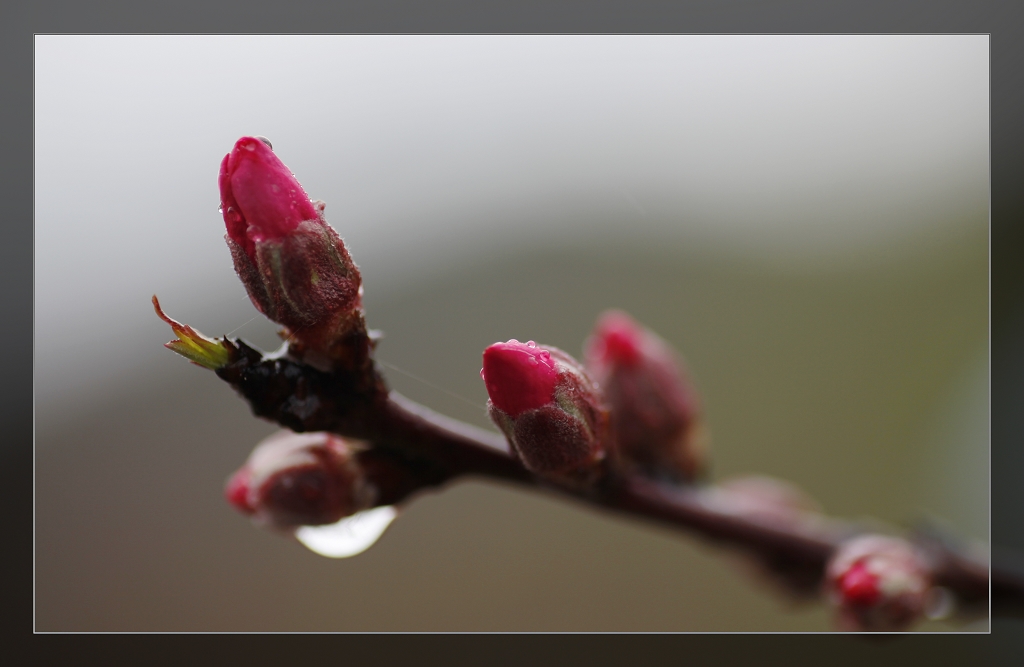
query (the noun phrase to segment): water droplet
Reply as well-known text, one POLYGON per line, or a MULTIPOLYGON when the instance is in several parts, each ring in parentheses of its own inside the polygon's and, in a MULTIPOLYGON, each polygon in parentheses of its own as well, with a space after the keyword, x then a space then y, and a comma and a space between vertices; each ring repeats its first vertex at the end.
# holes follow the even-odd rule
POLYGON ((225 219, 230 222, 235 223, 239 223, 242 219, 241 214, 237 212, 234 208, 229 206, 224 214, 225 219))
POLYGON ((273 150, 273 147, 269 139, 265 137, 260 135, 255 135, 257 136, 253 137, 259 140, 272 150, 273 150))
POLYGON ((535 341, 531 340, 526 343, 527 348, 528 347, 533 348, 537 347, 535 341))
POLYGON ((334 524, 322 526, 303 526, 296 531, 295 536, 302 544, 315 553, 332 558, 344 558, 354 556, 364 551, 374 544, 397 516, 398 512, 393 506, 383 506, 357 513, 334 524))

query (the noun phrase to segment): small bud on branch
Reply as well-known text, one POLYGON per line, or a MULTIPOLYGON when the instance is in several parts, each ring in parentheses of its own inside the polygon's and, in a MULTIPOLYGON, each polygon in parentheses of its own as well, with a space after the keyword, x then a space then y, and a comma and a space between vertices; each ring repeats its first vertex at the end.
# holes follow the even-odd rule
POLYGON ((673 481, 693 481, 704 467, 707 434, 700 416, 699 399, 677 355, 667 343, 620 311, 608 311, 601 316, 585 347, 586 369, 601 389, 610 413, 613 447, 619 465, 650 475, 673 481))
POLYGON ((592 479, 605 455, 604 441, 607 437, 607 416, 595 387, 576 360, 556 348, 538 345, 532 341, 523 344, 514 339, 504 343, 497 343, 485 349, 481 374, 489 395, 488 410, 490 417, 508 439, 514 451, 527 469, 541 475, 592 479))
POLYGON ((356 458, 353 443, 330 433, 296 433, 282 431, 267 438, 256 447, 243 467, 230 478, 225 489, 226 499, 240 511, 253 517, 257 522, 277 529, 288 530, 301 525, 319 525, 330 524, 373 505, 377 495, 376 489, 369 483, 356 458))
POLYGON ((848 630, 861 631, 900 631, 908 628, 925 614, 931 587, 928 565, 923 555, 906 540, 878 535, 864 535, 843 543, 838 548, 826 568, 826 583, 830 599, 837 608, 841 627, 848 630))

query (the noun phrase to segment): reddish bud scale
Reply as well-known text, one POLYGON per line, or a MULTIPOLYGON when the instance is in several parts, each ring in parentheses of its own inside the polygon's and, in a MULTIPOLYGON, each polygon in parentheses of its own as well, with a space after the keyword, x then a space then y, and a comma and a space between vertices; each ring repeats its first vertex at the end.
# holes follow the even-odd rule
POLYGON ((867 535, 850 540, 839 547, 826 568, 826 587, 831 601, 837 608, 840 626, 844 629, 855 631, 904 631, 924 616, 931 591, 930 576, 925 559, 911 544, 902 539, 875 535, 867 535))
POLYGON ((229 238, 228 243, 237 274, 245 286, 254 305, 270 319, 294 330, 306 329, 327 321, 340 314, 347 314, 361 306, 361 276, 338 235, 322 217, 300 223, 293 234, 281 239, 257 241, 253 243, 255 263, 242 247, 229 238))
POLYGON ((681 363, 669 345, 652 333, 636 324, 627 314, 617 311, 610 311, 601 316, 585 348, 586 368, 603 392, 610 413, 613 448, 620 464, 657 477, 667 477, 677 481, 694 480, 703 465, 705 432, 700 415, 699 399, 681 363))
POLYGON ((482 375, 489 394, 488 411, 491 418, 507 437, 513 450, 527 469, 540 475, 589 480, 597 471, 604 454, 604 441, 607 429, 607 416, 596 388, 573 358, 556 348, 511 340, 490 346, 484 353, 482 375))
POLYGON ((330 335, 341 336, 337 328, 349 325, 353 314, 361 308, 361 276, 342 241, 323 216, 324 204, 311 202, 297 180, 266 144, 253 137, 242 137, 222 162, 219 180, 223 215, 227 231, 226 238, 236 270, 256 308, 272 320, 286 326, 302 340, 304 331, 327 329, 330 335))

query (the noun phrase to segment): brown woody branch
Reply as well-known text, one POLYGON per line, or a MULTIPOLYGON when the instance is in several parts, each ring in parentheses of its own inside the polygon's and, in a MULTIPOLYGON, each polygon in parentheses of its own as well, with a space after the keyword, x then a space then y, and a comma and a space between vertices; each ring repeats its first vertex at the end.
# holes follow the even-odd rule
MULTIPOLYGON (((416 476, 416 484, 387 495, 388 503, 398 502, 418 489, 441 485, 459 477, 475 475, 550 491, 586 504, 689 531, 749 555, 795 594, 818 594, 826 564, 840 542, 866 530, 851 522, 820 517, 812 521, 778 523, 735 511, 715 487, 678 486, 607 470, 600 483, 588 489, 568 488, 532 475, 510 454, 502 436, 441 416, 388 390, 379 371, 371 366, 367 373, 325 372, 290 356, 268 357, 239 340, 225 341, 231 353, 231 363, 215 371, 250 403, 255 414, 298 432, 327 431, 372 442, 374 451, 399 460, 416 476)), ((918 534, 910 537, 929 557, 933 581, 953 593, 960 613, 983 614, 989 606, 989 564, 961 547, 934 535, 918 534)), ((991 569, 991 607, 993 614, 1024 616, 1024 569, 1000 565, 991 569)))

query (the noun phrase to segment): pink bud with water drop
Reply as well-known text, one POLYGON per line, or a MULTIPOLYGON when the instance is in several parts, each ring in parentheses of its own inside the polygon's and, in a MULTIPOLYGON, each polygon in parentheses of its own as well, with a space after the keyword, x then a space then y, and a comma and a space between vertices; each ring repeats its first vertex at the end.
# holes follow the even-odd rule
POLYGON ((557 348, 538 345, 532 341, 522 343, 514 339, 504 343, 496 343, 484 350, 482 374, 489 396, 488 411, 491 418, 508 439, 514 452, 528 469, 537 474, 576 480, 591 480, 599 471, 599 466, 605 455, 604 441, 607 437, 607 414, 596 388, 577 361, 557 348))
POLYGON ((359 511, 373 506, 378 495, 375 486, 369 482, 356 457, 356 449, 350 441, 329 433, 297 433, 282 431, 267 438, 256 447, 246 462, 227 482, 224 493, 230 504, 259 523, 279 530, 289 530, 298 526, 332 524, 359 511))
POLYGON ((241 137, 222 161, 219 178, 221 209, 227 231, 226 238, 236 270, 256 308, 269 318, 302 335, 304 330, 334 329, 361 305, 361 277, 344 244, 325 219, 323 202, 312 202, 292 173, 275 154, 266 140, 258 137, 241 137))

